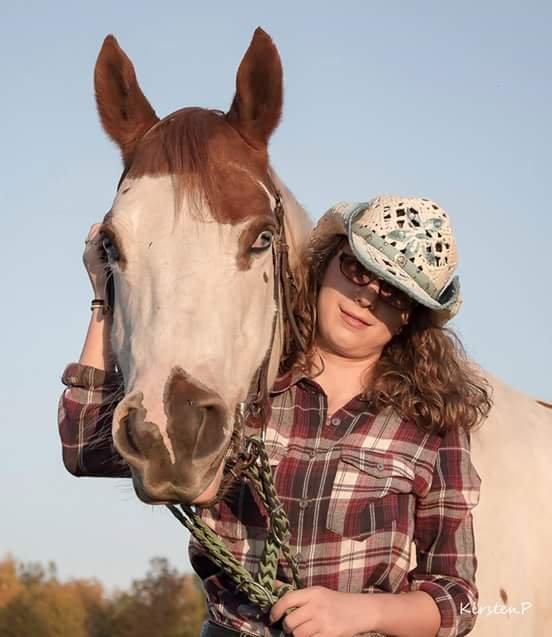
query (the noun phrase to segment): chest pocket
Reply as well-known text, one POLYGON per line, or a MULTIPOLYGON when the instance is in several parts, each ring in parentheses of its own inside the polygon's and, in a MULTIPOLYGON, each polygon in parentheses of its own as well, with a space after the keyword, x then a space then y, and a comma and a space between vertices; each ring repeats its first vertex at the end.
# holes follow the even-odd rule
POLYGON ((408 514, 408 494, 412 493, 415 476, 413 463, 393 453, 354 448, 350 449, 344 448, 341 452, 331 492, 326 523, 327 528, 336 534, 358 540, 362 540, 376 531, 390 529, 395 521, 402 515, 408 514))
MULTIPOLYGON (((211 508, 202 510, 202 518, 217 534, 223 538, 234 541, 242 541, 246 539, 260 539, 265 537, 267 533, 267 524, 266 513, 260 497, 255 491, 252 483, 236 481, 235 485, 228 494, 225 500, 211 508)), ((286 452, 283 446, 270 443, 265 444, 273 479, 281 461, 284 457, 286 452)))

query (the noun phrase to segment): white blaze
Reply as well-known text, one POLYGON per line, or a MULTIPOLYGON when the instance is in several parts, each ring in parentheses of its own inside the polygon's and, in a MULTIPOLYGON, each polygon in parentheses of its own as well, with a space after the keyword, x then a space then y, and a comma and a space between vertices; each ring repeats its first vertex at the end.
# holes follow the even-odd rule
POLYGON ((231 428, 236 403, 245 399, 252 376, 262 361, 269 344, 275 307, 273 296, 273 271, 271 250, 252 258, 250 270, 239 270, 237 263, 239 237, 251 221, 234 224, 218 224, 204 206, 199 213, 187 200, 176 213, 173 184, 169 176, 126 179, 114 203, 112 223, 116 229, 126 261, 125 270, 114 269, 116 296, 112 344, 124 377, 126 393, 143 392, 147 419, 158 426, 174 463, 174 451, 168 435, 162 397, 165 383, 174 366, 180 366, 189 374, 222 397, 229 411, 228 433, 231 428))

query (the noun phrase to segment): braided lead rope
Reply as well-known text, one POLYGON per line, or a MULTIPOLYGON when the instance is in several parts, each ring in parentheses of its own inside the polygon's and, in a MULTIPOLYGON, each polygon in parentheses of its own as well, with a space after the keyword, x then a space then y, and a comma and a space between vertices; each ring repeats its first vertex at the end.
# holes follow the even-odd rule
POLYGON ((287 592, 302 587, 296 563, 293 559, 289 547, 290 532, 288 519, 275 491, 270 466, 264 445, 259 439, 251 437, 246 440, 256 451, 260 466, 255 462, 244 472, 251 481, 260 496, 269 518, 269 527, 259 564, 257 580, 240 564, 222 541, 190 506, 181 504, 179 508, 174 505, 167 505, 168 509, 207 551, 211 560, 230 577, 238 589, 243 591, 251 603, 257 606, 264 612, 268 612, 278 599, 287 592), (280 549, 291 569, 295 585, 285 584, 276 589, 276 576, 280 549))
POLYGON ((268 515, 269 527, 269 533, 265 542, 264 548, 259 567, 258 581, 270 589, 275 585, 276 575, 280 551, 282 552, 291 570, 295 585, 283 585, 288 590, 302 587, 297 565, 291 554, 289 542, 291 536, 289 522, 275 489, 268 457, 264 444, 254 437, 248 438, 248 442, 256 447, 260 465, 256 463, 251 465, 246 472, 261 498, 268 515))
POLYGON ((264 612, 268 612, 281 595, 266 589, 254 579, 251 575, 235 558, 220 539, 188 505, 180 505, 180 509, 173 505, 167 505, 171 512, 188 530, 201 545, 208 551, 210 559, 230 577, 238 590, 242 590, 247 596, 250 602, 258 607, 264 612))

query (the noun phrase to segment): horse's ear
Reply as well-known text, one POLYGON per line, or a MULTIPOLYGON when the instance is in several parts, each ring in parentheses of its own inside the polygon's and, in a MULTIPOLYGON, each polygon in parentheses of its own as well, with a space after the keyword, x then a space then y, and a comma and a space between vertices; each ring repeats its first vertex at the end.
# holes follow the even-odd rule
POLYGON ((96 102, 101 121, 104 129, 111 139, 117 143, 121 150, 124 164, 126 168, 130 163, 137 143, 147 130, 159 120, 150 104, 143 94, 137 81, 133 65, 125 53, 120 47, 114 36, 108 35, 104 41, 95 66, 94 78, 96 102))
POLYGON ((280 119, 282 110, 283 78, 283 73, 279 54, 269 35, 260 28, 257 28, 250 44, 240 64, 236 80, 236 92, 230 109, 227 115, 227 121, 252 145, 256 147, 266 147, 269 139, 280 119))

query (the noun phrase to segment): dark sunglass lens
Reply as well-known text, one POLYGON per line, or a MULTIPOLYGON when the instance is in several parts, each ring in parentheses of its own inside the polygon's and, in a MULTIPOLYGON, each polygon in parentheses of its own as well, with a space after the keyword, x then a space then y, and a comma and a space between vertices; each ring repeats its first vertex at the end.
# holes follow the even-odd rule
POLYGON ((407 309, 411 305, 411 301, 410 297, 392 285, 381 279, 367 269, 357 260, 355 256, 342 252, 339 256, 340 269, 343 275, 349 280, 359 286, 366 286, 376 279, 379 283, 378 294, 382 301, 395 308, 401 310, 407 309))
POLYGON ((341 254, 340 259, 341 270, 345 277, 358 285, 367 285, 372 279, 371 275, 354 256, 343 253, 341 254))
POLYGON ((383 300, 394 308, 401 310, 407 309, 411 305, 411 300, 409 296, 400 290, 385 281, 382 281, 380 287, 380 295, 383 300))

